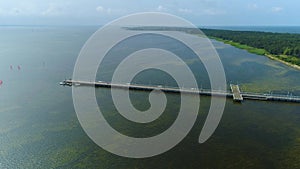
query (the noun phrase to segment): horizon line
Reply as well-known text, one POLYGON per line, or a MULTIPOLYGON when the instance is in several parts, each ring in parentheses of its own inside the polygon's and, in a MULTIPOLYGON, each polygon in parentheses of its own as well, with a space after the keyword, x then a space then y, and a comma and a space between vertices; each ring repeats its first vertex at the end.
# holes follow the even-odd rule
MULTIPOLYGON (((105 24, 0 24, 0 27, 11 26, 29 26, 105 26, 105 24)), ((219 25, 215 24, 217 25, 196 25, 194 26, 201 27, 300 27, 300 25, 279 25, 281 24, 275 25, 237 25, 219 25)))

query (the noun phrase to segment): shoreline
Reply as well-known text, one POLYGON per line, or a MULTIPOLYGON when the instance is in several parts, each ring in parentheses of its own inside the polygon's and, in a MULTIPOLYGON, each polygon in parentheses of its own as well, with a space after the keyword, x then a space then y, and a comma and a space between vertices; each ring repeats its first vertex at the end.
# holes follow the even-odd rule
MULTIPOLYGON (((252 47, 250 46, 241 44, 237 42, 225 40, 220 38, 214 37, 209 37, 207 38, 213 39, 217 41, 222 42, 225 44, 231 45, 231 46, 248 51, 250 53, 251 53, 267 57, 270 59, 280 62, 295 69, 300 70, 300 65, 294 64, 286 61, 279 58, 275 55, 269 54, 266 50, 252 47)), ((291 56, 284 56, 287 57, 293 57, 291 56)))
POLYGON ((287 62, 276 57, 276 56, 269 54, 267 54, 263 55, 273 60, 278 61, 282 63, 295 69, 300 70, 300 66, 296 64, 293 64, 289 62, 287 62))

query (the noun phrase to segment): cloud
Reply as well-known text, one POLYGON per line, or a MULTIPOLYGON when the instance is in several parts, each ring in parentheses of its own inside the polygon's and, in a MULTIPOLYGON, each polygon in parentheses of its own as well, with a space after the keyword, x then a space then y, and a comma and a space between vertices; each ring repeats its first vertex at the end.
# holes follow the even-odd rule
POLYGON ((107 8, 106 11, 106 12, 110 14, 112 11, 112 9, 111 8, 107 8))
POLYGON ((0 15, 5 16, 19 16, 23 15, 25 16, 31 15, 35 14, 31 11, 25 10, 27 9, 22 9, 18 7, 14 7, 10 9, 0 9, 0 15))
POLYGON ((272 7, 271 11, 274 12, 280 12, 284 9, 281 7, 272 7))
POLYGON ((3 16, 24 16, 37 15, 36 11, 29 7, 28 7, 14 6, 16 7, 6 8, 0 8, 0 15, 3 16))
POLYGON ((248 9, 255 10, 259 8, 257 4, 249 4, 248 7, 248 9))
POLYGON ((203 12, 203 14, 208 15, 221 15, 227 13, 225 11, 217 9, 211 8, 209 9, 205 9, 203 12))
POLYGON ((48 8, 46 10, 42 11, 42 15, 47 16, 58 16, 62 14, 63 14, 63 8, 55 4, 49 4, 48 8))
POLYGON ((97 6, 96 9, 97 12, 105 13, 109 14, 112 13, 112 9, 110 8, 106 8, 102 6, 97 6))
POLYGON ((160 5, 155 9, 158 11, 167 11, 167 9, 161 5, 160 5))
POLYGON ((178 11, 182 13, 193 13, 193 10, 185 8, 179 8, 178 11))
POLYGON ((97 6, 99 7, 96 7, 96 11, 101 12, 105 11, 103 10, 105 9, 101 6, 97 6))
POLYGON ((13 8, 12 11, 13 14, 16 15, 20 14, 21 12, 21 10, 17 8, 13 8))

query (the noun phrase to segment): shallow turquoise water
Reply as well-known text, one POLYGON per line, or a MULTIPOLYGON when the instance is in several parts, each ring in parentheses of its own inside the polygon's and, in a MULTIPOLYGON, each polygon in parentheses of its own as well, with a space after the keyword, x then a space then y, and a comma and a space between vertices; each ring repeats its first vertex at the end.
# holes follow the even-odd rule
MULTIPOLYGON (((171 150, 161 155, 146 159, 130 159, 116 156, 109 153, 99 147, 90 140, 81 128, 76 117, 72 101, 71 88, 59 86, 57 82, 72 76, 72 70, 81 47, 92 33, 98 28, 95 27, 0 27, 0 79, 4 82, 0 89, 0 168, 161 168, 295 168, 300 167, 300 108, 299 104, 271 102, 246 101, 241 104, 235 104, 231 100, 227 100, 225 111, 221 123, 212 137, 203 144, 198 144, 198 137, 206 117, 210 99, 209 97, 201 97, 201 106, 198 118, 191 132, 181 143, 171 150), (21 70, 17 70, 17 65, 21 65, 21 70), (11 64, 14 70, 9 69, 11 64)), ((214 42, 224 65, 228 82, 240 83, 242 90, 253 91, 283 93, 291 92, 300 95, 300 72, 265 57, 247 53, 247 52, 218 42, 214 42)), ((175 118, 178 107, 178 95, 167 95, 169 104, 163 116, 155 122, 143 126, 139 126, 123 119, 116 111, 112 105, 108 89, 96 89, 99 105, 103 105, 105 116, 112 126, 125 134, 143 137, 159 133, 171 125, 175 118)), ((131 92, 132 103, 139 109, 144 110, 149 106, 147 92, 131 92)), ((147 72, 136 78, 136 82, 159 84, 161 78, 166 79, 168 75, 160 74, 149 82, 153 72, 147 72)), ((200 62, 191 61, 191 67, 196 72, 203 72, 200 62)), ((199 82, 206 88, 209 84, 200 73, 199 82)), ((105 67, 103 75, 99 74, 99 78, 108 78, 110 70, 105 67)), ((173 84, 172 79, 168 79, 167 84, 173 84)))

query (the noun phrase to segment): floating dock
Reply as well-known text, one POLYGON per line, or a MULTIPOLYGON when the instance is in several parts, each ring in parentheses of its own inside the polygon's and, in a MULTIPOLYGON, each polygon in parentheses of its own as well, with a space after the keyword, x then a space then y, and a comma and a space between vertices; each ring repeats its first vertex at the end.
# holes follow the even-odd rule
POLYGON ((95 87, 114 88, 145 91, 159 90, 168 93, 177 93, 196 94, 210 96, 218 96, 229 97, 233 99, 235 101, 240 102, 244 100, 252 100, 271 101, 294 102, 300 103, 300 96, 282 95, 271 94, 253 93, 241 92, 238 85, 230 84, 231 92, 227 91, 213 90, 204 89, 188 88, 179 88, 163 86, 150 86, 135 84, 115 84, 101 81, 95 82, 82 81, 72 80, 65 80, 61 82, 60 81, 60 85, 73 86, 91 86, 95 87))

